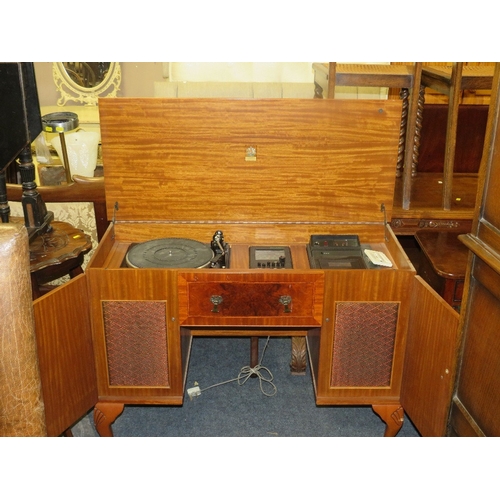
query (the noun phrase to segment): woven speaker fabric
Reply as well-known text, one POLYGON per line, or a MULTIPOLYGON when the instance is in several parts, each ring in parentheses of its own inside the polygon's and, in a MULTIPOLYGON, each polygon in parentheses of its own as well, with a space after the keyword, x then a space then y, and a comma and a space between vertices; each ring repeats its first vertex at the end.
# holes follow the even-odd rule
POLYGON ((167 344, 166 301, 103 301, 103 310, 109 378, 110 386, 142 386, 169 387, 167 344))
POLYGON ((338 302, 336 306, 335 333, 333 351, 331 386, 350 387, 390 387, 393 355, 399 303, 389 302, 338 302))

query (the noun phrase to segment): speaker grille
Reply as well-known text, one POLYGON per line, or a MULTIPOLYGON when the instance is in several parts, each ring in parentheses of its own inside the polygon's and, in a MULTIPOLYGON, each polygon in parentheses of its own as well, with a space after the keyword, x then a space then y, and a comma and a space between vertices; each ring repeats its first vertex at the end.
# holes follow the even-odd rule
POLYGON ((166 303, 162 301, 103 301, 103 310, 109 378, 110 386, 169 386, 167 347, 166 303))
POLYGON ((331 382, 332 386, 381 387, 390 386, 391 374, 398 309, 398 303, 386 302, 338 302, 336 306, 335 335, 334 341, 331 382))

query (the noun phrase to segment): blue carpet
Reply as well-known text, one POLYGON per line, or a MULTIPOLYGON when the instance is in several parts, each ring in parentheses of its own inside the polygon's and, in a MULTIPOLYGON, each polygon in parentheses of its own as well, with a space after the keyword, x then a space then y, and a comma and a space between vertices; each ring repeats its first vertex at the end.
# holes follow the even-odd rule
MULTIPOLYGON (((250 338, 211 338, 195 337, 193 342, 187 380, 187 389, 198 383, 202 395, 191 399, 186 395, 184 405, 180 407, 156 406, 126 406, 124 412, 112 426, 115 437, 224 437, 372 437, 383 436, 386 424, 368 407, 320 407, 315 404, 314 391, 309 367, 305 376, 291 375, 289 366, 291 345, 290 338, 271 338, 265 349, 262 365, 271 371, 277 391, 273 397, 262 394, 258 378, 250 378, 242 385, 234 381, 211 387, 216 384, 237 378, 241 368, 249 364, 250 338)), ((97 436, 89 414, 73 428, 74 436, 97 436)), ((406 417, 403 426, 397 437, 418 437, 418 432, 406 417)), ((260 338, 259 345, 261 357, 267 339, 260 338)), ((273 390, 270 384, 263 382, 263 390, 268 394, 273 390)))

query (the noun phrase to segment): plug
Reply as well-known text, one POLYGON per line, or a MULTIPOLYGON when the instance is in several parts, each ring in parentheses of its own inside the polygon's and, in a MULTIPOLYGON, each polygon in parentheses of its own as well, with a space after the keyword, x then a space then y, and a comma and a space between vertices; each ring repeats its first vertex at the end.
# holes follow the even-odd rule
POLYGON ((195 397, 199 396, 201 395, 201 391, 198 385, 193 387, 188 389, 187 392, 190 399, 191 400, 195 397))

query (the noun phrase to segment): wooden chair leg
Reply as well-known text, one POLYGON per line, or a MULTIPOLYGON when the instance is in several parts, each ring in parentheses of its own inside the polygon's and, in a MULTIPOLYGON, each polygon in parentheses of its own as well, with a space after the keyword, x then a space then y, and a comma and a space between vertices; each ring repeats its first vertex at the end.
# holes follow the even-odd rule
POLYGON ((458 121, 458 115, 461 93, 461 86, 463 63, 453 63, 449 98, 447 124, 446 132, 445 153, 443 169, 443 200, 442 202, 444 210, 450 210, 452 202, 453 175, 454 167, 458 121))

